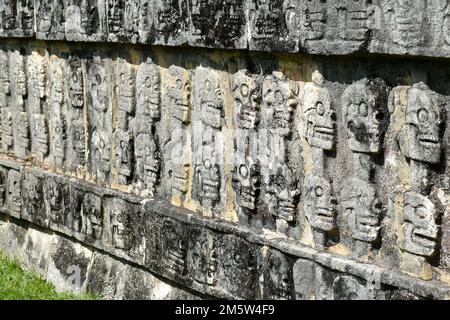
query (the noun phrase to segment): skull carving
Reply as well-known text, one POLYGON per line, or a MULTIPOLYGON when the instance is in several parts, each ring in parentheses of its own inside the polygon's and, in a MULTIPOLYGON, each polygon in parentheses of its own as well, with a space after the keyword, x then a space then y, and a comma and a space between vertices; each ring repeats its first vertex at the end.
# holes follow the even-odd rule
POLYGON ((93 152, 95 161, 103 173, 106 173, 110 171, 110 163, 111 151, 110 142, 109 138, 105 132, 101 131, 95 130, 92 136, 92 143, 94 148, 93 152))
POLYGON ((179 120, 184 124, 188 124, 190 121, 190 104, 191 86, 190 79, 188 71, 180 67, 172 66, 168 69, 174 81, 174 85, 168 89, 168 94, 170 101, 170 109, 172 117, 179 120))
POLYGON ((102 227, 103 221, 101 203, 101 198, 95 194, 86 193, 83 199, 83 207, 82 207, 84 222, 84 232, 88 240, 97 240, 101 239, 102 231, 102 227))
POLYGON ((54 180, 49 178, 45 182, 44 186, 46 202, 47 202, 48 208, 47 210, 51 212, 52 221, 57 224, 61 224, 64 222, 63 201, 63 194, 61 189, 61 185, 60 185, 54 180))
POLYGON ((125 0, 112 0, 108 1, 108 24, 110 31, 111 32, 116 33, 120 33, 124 25, 124 18, 125 0))
POLYGON ((201 197, 202 201, 206 200, 210 200, 212 202, 217 202, 220 198, 220 192, 219 194, 221 182, 220 177, 220 170, 218 164, 214 163, 209 158, 205 158, 200 168, 198 169, 200 178, 201 192, 201 197))
POLYGON ((284 36, 283 32, 287 30, 286 20, 283 13, 283 0, 254 0, 255 4, 255 8, 253 14, 253 18, 252 20, 254 33, 253 38, 267 38, 277 36, 281 33, 281 36, 284 36))
POLYGON ((292 128, 292 117, 294 109, 298 104, 298 99, 297 95, 298 89, 296 85, 286 79, 282 79, 282 75, 278 74, 274 76, 266 78, 263 82, 262 88, 263 104, 265 107, 265 113, 268 129, 279 130, 281 135, 290 135, 292 128))
POLYGON ((71 129, 72 137, 73 148, 79 160, 84 160, 85 146, 84 124, 82 120, 74 120, 72 123, 71 129))
POLYGON ((172 184, 172 191, 178 191, 185 194, 188 190, 189 180, 188 182, 190 167, 190 163, 185 159, 183 154, 185 145, 179 140, 174 146, 171 151, 172 166, 169 171, 169 174, 171 178, 172 184))
POLYGON ((161 156, 156 144, 153 138, 146 141, 143 150, 144 177, 144 181, 146 188, 153 192, 156 184, 157 184, 159 176, 159 172, 161 163, 161 156))
POLYGON ((344 214, 347 220, 354 239, 370 243, 374 243, 378 240, 380 225, 381 203, 377 197, 375 189, 371 185, 364 181, 356 178, 354 178, 345 185, 342 195, 342 205, 344 214))
POLYGON ((148 62, 141 64, 137 72, 136 80, 137 88, 137 113, 146 117, 149 117, 153 119, 158 119, 160 116, 160 102, 161 98, 160 91, 161 83, 160 74, 157 66, 151 63, 148 62))
POLYGON ((240 71, 233 76, 233 81, 232 88, 234 99, 234 107, 238 114, 237 117, 237 125, 243 129, 255 129, 259 121, 260 88, 257 82, 252 78, 246 75, 245 72, 240 71))
POLYGON ((332 195, 332 187, 330 181, 322 177, 316 176, 309 176, 305 182, 305 191, 304 208, 306 216, 311 226, 315 229, 325 232, 331 231, 336 228, 335 221, 335 204, 336 202, 332 195))
POLYGON ((81 63, 81 59, 77 57, 70 56, 68 62, 68 69, 66 76, 68 85, 68 89, 69 99, 71 103, 72 107, 78 108, 82 107, 84 103, 83 98, 83 79, 81 63))
POLYGON ((310 40, 318 40, 322 39, 325 33, 327 24, 327 7, 327 0, 310 0, 308 1, 303 1, 300 3, 301 9, 300 11, 302 16, 302 25, 300 26, 302 30, 302 34, 305 34, 305 39, 310 40))
POLYGON ((284 254, 276 250, 270 250, 268 254, 267 261, 267 269, 265 272, 265 286, 264 299, 283 300, 289 300, 293 298, 293 281, 292 268, 291 264, 287 259, 284 254))
POLYGON ((2 29, 7 30, 12 30, 16 28, 17 3, 17 1, 15 0, 4 0, 2 4, 2 6, 0 10, 1 15, 2 29))
POLYGON ((399 141, 400 148, 403 154, 407 157, 414 160, 429 163, 439 163, 441 156, 441 145, 440 136, 442 117, 442 107, 438 98, 424 83, 418 83, 407 90, 407 100, 405 125, 401 133, 399 141))
POLYGON ((368 25, 367 21, 368 15, 367 11, 370 0, 353 0, 349 1, 345 0, 339 0, 338 9, 339 21, 345 23, 340 30, 342 39, 352 41, 363 41, 367 38, 369 31, 368 25))
POLYGON ((118 173, 127 177, 131 175, 131 168, 132 164, 131 162, 132 152, 130 146, 131 146, 130 142, 131 138, 129 133, 121 129, 116 129, 115 134, 115 152, 116 166, 118 173))
POLYGON ((20 212, 21 206, 22 208, 21 191, 21 174, 17 171, 13 170, 9 170, 8 174, 7 183, 8 186, 7 191, 8 189, 7 194, 8 204, 10 209, 15 212, 20 212))
POLYGON ((181 223, 177 221, 169 219, 165 219, 163 223, 163 228, 160 237, 162 244, 162 249, 163 261, 166 267, 174 272, 182 274, 186 271, 187 240, 185 231, 181 223))
POLYGON ((303 127, 305 131, 304 135, 310 145, 325 150, 331 150, 335 148, 336 125, 336 115, 331 102, 332 100, 328 89, 312 83, 307 83, 304 88, 303 111, 303 127))
POLYGON ((387 108, 387 88, 383 80, 379 79, 372 80, 364 79, 349 86, 343 93, 341 100, 344 117, 344 124, 347 129, 347 134, 349 147, 353 152, 368 153, 380 153, 385 133, 388 125, 387 108))
POLYGON ((161 32, 165 31, 171 28, 176 21, 180 18, 177 12, 178 8, 179 8, 178 1, 172 0, 154 0, 154 7, 153 7, 155 11, 153 16, 154 20, 153 25, 156 31, 161 32))
POLYGON ((126 204, 123 200, 118 200, 116 199, 111 210, 111 228, 113 244, 114 247, 120 249, 126 249, 127 243, 127 232, 126 228, 128 221, 128 214, 126 204))
POLYGON ((224 96, 222 90, 220 87, 220 81, 217 75, 211 73, 208 74, 211 76, 204 80, 203 87, 201 91, 201 107, 202 105, 201 119, 204 124, 216 129, 221 129, 223 124, 222 118, 224 115, 224 103, 225 105, 224 96))
POLYGON ((419 46, 424 40, 424 34, 423 30, 424 24, 424 14, 426 11, 426 5, 424 0, 395 0, 395 4, 393 10, 393 21, 394 23, 391 35, 394 42, 404 47, 410 47, 419 46))
POLYGON ((408 252, 421 256, 428 257, 432 256, 435 252, 437 244, 440 227, 436 224, 437 212, 433 203, 426 197, 420 194, 413 192, 408 192, 404 194, 404 208, 402 225, 401 226, 403 239, 400 244, 401 249, 408 252))
POLYGON ((128 113, 134 112, 134 90, 135 86, 134 79, 135 78, 133 70, 125 61, 120 61, 116 68, 116 90, 118 102, 118 109, 128 113))
POLYGON ((80 10, 81 12, 81 26, 84 33, 89 36, 93 34, 98 31, 100 24, 101 19, 100 18, 98 0, 81 0, 80 10))
POLYGON ((255 209, 260 186, 259 185, 259 166, 254 160, 247 156, 247 160, 237 164, 234 169, 233 176, 233 185, 236 195, 236 201, 238 206, 251 210, 255 209))
POLYGON ((292 170, 285 164, 277 167, 274 171, 274 173, 269 176, 268 190, 267 190, 269 197, 268 203, 269 211, 272 215, 291 223, 296 221, 296 217, 298 198, 300 191, 297 186, 297 180, 292 170))
POLYGON ((189 244, 189 248, 187 260, 194 279, 201 284, 214 285, 216 281, 215 275, 217 268, 217 259, 215 249, 215 243, 213 238, 209 239, 207 232, 197 231, 194 235, 190 237, 189 244))
POLYGON ((42 189, 41 180, 32 174, 29 173, 25 175, 23 184, 25 188, 24 200, 28 215, 36 215, 40 214, 39 209, 42 203, 42 189))

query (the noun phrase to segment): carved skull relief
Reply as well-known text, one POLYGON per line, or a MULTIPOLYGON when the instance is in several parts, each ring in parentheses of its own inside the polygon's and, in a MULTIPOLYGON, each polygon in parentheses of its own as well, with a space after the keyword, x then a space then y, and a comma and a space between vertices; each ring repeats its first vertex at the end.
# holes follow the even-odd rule
POLYGON ((128 177, 132 174, 132 157, 131 142, 131 138, 129 133, 121 129, 116 129, 115 134, 115 162, 116 168, 119 174, 128 177))
POLYGON ((100 240, 102 235, 102 230, 103 220, 101 204, 101 198, 95 194, 89 193, 85 193, 83 200, 82 211, 83 223, 83 227, 84 233, 89 240, 100 240))
POLYGON ((367 21, 368 15, 367 11, 368 5, 372 2, 369 0, 353 0, 349 1, 345 0, 339 0, 338 7, 339 22, 342 24, 340 27, 341 38, 345 40, 352 41, 363 41, 367 38, 369 30, 367 21))
POLYGON ((133 70, 125 61, 120 61, 116 67, 116 89, 118 104, 118 109, 123 111, 127 113, 134 113, 134 93, 135 85, 134 80, 135 78, 133 70))
POLYGON ((440 136, 442 117, 442 110, 439 99, 425 84, 421 83, 415 85, 408 89, 407 94, 407 100, 405 125, 401 132, 399 145, 403 154, 407 157, 414 160, 429 163, 439 163, 441 156, 441 143, 440 136))
POLYGON ((162 255, 165 266, 174 272, 182 274, 186 271, 186 265, 187 243, 185 232, 181 223, 177 221, 169 219, 165 219, 164 221, 161 235, 162 255))
POLYGON ((329 91, 324 87, 311 83, 307 83, 304 88, 303 109, 303 128, 305 131, 305 137, 310 145, 325 150, 331 150, 335 148, 336 130, 336 116, 329 91))
POLYGON ((382 147, 385 131, 386 133, 388 119, 387 114, 387 89, 385 83, 380 79, 371 80, 363 79, 349 86, 344 92, 341 99, 344 118, 344 123, 347 133, 349 147, 353 152, 370 153, 379 153, 382 147))
POLYGON ((281 75, 277 75, 266 78, 263 82, 262 88, 263 104, 265 107, 265 116, 267 123, 269 129, 273 129, 280 130, 281 135, 287 135, 291 133, 292 127, 292 117, 294 109, 298 104, 297 89, 295 85, 286 79, 282 79, 281 75))
POLYGON ((9 170, 7 180, 7 191, 8 207, 14 212, 20 212, 22 206, 21 193, 21 174, 17 171, 13 170, 9 170))
POLYGON ((189 249, 187 258, 190 270, 191 270, 193 278, 200 283, 210 285, 214 285, 216 281, 217 260, 215 248, 215 243, 213 238, 209 238, 207 232, 198 231, 189 240, 189 249))
POLYGON ((94 149, 92 152, 97 166, 102 173, 108 173, 110 170, 110 165, 111 151, 110 140, 106 133, 102 131, 95 130, 92 135, 92 142, 94 149))
POLYGON ((420 45, 424 40, 423 24, 426 11, 426 2, 423 0, 395 0, 395 4, 393 8, 393 28, 391 32, 392 40, 396 43, 404 47, 412 47, 420 45))
POLYGON ((420 194, 413 192, 408 192, 404 194, 404 206, 403 219, 401 228, 403 240, 399 243, 402 250, 418 255, 426 257, 432 256, 435 252, 437 244, 440 227, 436 224, 437 214, 435 206, 428 198, 420 194))
POLYGON ((170 86, 167 93, 170 100, 170 109, 172 117, 179 120, 184 124, 190 123, 190 106, 191 84, 188 70, 175 66, 171 66, 169 69, 172 79, 174 85, 170 86))
POLYGON ((51 212, 51 218, 53 222, 59 224, 63 224, 65 219, 63 209, 63 194, 60 186, 57 182, 50 178, 45 180, 44 187, 45 197, 48 207, 47 211, 51 212))
POLYGON ((157 66, 149 62, 141 64, 137 72, 136 80, 137 90, 137 113, 144 116, 149 117, 153 119, 158 119, 160 116, 160 104, 161 98, 160 91, 161 83, 160 74, 157 66))
POLYGON ((273 216, 280 218, 289 222, 293 222, 297 220, 296 215, 297 211, 298 197, 300 194, 300 190, 297 186, 298 182, 292 170, 285 164, 277 167, 274 171, 274 174, 269 176, 268 190, 267 191, 269 195, 268 203, 269 211, 273 216))
POLYGON ((68 66, 66 75, 66 79, 68 86, 68 93, 70 102, 72 107, 78 108, 82 107, 84 103, 83 98, 83 77, 82 72, 81 61, 78 57, 70 56, 68 62, 68 66))
POLYGON ((305 35, 305 39, 310 40, 319 40, 323 38, 325 34, 328 19, 327 12, 327 0, 311 0, 307 1, 303 1, 300 3, 301 9, 301 17, 302 24, 300 27, 305 35))
POLYGON ((362 241, 372 243, 378 240, 380 225, 381 203, 377 197, 375 189, 368 183, 357 178, 354 178, 346 184, 342 193, 341 203, 345 217, 348 222, 353 238, 362 241))
POLYGON ((247 159, 241 163, 237 163, 234 169, 233 176, 233 185, 235 192, 237 205, 243 208, 246 208, 250 210, 256 210, 256 203, 259 191, 260 185, 260 172, 258 164, 251 158, 247 156, 247 159))
POLYGON ((202 87, 201 92, 201 119, 204 124, 216 129, 221 129, 223 124, 224 108, 225 101, 223 92, 220 86, 220 80, 217 75, 210 72, 210 77, 203 79, 202 87))
POLYGON ((284 254, 279 251, 275 250, 270 250, 268 254, 267 261, 266 279, 265 284, 265 299, 284 300, 288 300, 292 299, 293 294, 293 290, 292 267, 287 259, 284 254))
POLYGON ((305 191, 304 208, 306 216, 311 226, 315 229, 326 232, 333 230, 336 226, 335 219, 335 200, 332 194, 332 187, 330 182, 326 178, 315 176, 310 176, 305 181, 305 191))
POLYGON ((260 92, 260 88, 255 79, 245 74, 245 72, 240 71, 233 76, 232 90, 234 99, 234 107, 238 114, 236 119, 238 127, 244 129, 255 129, 259 121, 259 116, 260 92))

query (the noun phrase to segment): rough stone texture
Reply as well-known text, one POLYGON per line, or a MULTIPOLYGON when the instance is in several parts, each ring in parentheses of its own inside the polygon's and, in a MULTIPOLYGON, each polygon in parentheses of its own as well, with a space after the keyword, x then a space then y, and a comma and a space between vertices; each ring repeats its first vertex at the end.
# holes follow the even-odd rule
POLYGON ((219 7, 215 1, 34 1, 37 38, 67 42, 11 39, 28 34, 6 34, 0 45, 0 210, 7 221, 3 238, 10 239, 27 266, 35 268, 61 287, 96 291, 111 299, 203 297, 258 299, 340 299, 449 298, 450 282, 450 215, 449 86, 450 69, 446 60, 445 32, 448 10, 446 2, 371 1, 226 1, 219 7), (203 50, 192 46, 263 51, 285 51, 289 54, 234 50, 203 50), (436 56, 444 59, 404 59, 392 55, 436 56), (71 261, 79 265, 80 281, 73 283, 71 261), (369 52, 393 54, 385 57, 360 55, 369 52), (33 228, 23 236, 18 225, 33 228), (145 47, 128 43, 161 44, 145 47), (330 54, 334 57, 296 53, 330 54))

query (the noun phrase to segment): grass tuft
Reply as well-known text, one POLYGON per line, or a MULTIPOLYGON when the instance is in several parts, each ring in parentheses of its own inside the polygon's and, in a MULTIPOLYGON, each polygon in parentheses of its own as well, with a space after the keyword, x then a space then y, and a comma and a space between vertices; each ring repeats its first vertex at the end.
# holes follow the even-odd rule
POLYGON ((55 287, 51 284, 42 279, 40 275, 32 272, 24 271, 21 267, 17 259, 10 259, 0 252, 0 300, 95 300, 99 298, 91 294, 75 294, 68 292, 59 293, 55 291, 55 287))

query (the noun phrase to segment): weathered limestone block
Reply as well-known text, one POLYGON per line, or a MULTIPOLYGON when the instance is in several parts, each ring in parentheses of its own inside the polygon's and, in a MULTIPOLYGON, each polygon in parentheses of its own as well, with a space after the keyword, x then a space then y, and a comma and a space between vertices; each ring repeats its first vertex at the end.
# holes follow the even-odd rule
POLYGON ((2 209, 1 207, 2 212, 6 213, 16 218, 20 218, 20 214, 22 209, 23 202, 22 201, 22 190, 21 186, 22 182, 22 177, 21 170, 20 166, 16 163, 9 161, 2 160, 0 163, 1 168, 2 184, 2 202, 2 209))
POLYGON ((65 0, 66 6, 65 17, 61 19, 64 21, 65 25, 63 29, 65 33, 65 39, 69 41, 88 41, 90 42, 107 41, 107 15, 106 0, 65 0))
POLYGON ((299 2, 290 0, 271 0, 267 1, 259 0, 247 0, 248 10, 247 16, 249 28, 249 46, 250 50, 260 50, 269 51, 282 49, 282 51, 297 51, 299 48, 299 36, 298 32, 299 16, 299 2))
POLYGON ((53 40, 63 40, 65 35, 65 26, 66 10, 66 5, 68 1, 46 0, 36 0, 35 3, 37 16, 39 17, 36 21, 36 38, 40 39, 53 40))
POLYGON ((39 171, 24 169, 22 172, 23 177, 22 184, 23 184, 22 189, 22 201, 23 205, 22 206, 21 219, 29 221, 41 227, 48 228, 49 226, 50 217, 45 209, 43 191, 45 178, 43 173, 39 171))
POLYGON ((103 197, 103 203, 105 220, 105 237, 104 246, 115 252, 117 256, 121 256, 130 261, 134 261, 141 264, 144 262, 144 233, 143 214, 138 200, 132 197, 124 198, 113 195, 103 197))
POLYGON ((263 274, 263 293, 262 295, 263 299, 284 300, 293 300, 295 295, 294 293, 293 269, 293 259, 276 250, 270 250, 267 254, 263 274))
POLYGON ((189 44, 193 46, 200 46, 220 48, 232 47, 238 49, 245 49, 247 45, 246 10, 247 0, 227 0, 220 2, 212 0, 188 0, 189 18, 189 44))
POLYGON ((0 3, 0 37, 30 37, 34 36, 34 6, 35 4, 33 0, 2 0, 0 3))

